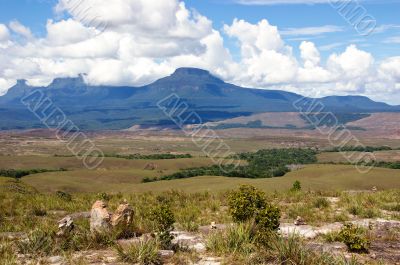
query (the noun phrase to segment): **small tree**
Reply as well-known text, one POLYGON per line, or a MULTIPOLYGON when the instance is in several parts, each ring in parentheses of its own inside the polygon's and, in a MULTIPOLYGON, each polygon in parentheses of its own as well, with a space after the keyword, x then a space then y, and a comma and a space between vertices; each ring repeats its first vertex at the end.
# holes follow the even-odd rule
POLYGON ((300 181, 296 180, 293 184, 292 189, 291 187, 291 191, 296 192, 296 191, 300 191, 302 188, 301 189, 301 185, 300 181))
POLYGON ((253 218, 258 210, 266 208, 267 204, 265 194, 254 187, 249 185, 242 185, 237 191, 233 191, 229 194, 228 199, 229 211, 232 217, 235 222, 244 222, 249 220, 253 218))
POLYGON ((170 234, 173 229, 173 225, 175 222, 175 218, 169 204, 165 203, 161 203, 154 208, 151 212, 150 217, 153 222, 155 227, 155 231, 157 234, 157 238, 159 241, 161 248, 167 249, 171 247, 171 242, 173 239, 173 235, 170 234))
POLYGON ((361 228, 354 225, 350 223, 345 225, 342 229, 339 234, 339 239, 344 243, 345 243, 348 248, 349 251, 354 252, 363 253, 367 253, 371 243, 369 239, 367 237, 364 230, 361 228))

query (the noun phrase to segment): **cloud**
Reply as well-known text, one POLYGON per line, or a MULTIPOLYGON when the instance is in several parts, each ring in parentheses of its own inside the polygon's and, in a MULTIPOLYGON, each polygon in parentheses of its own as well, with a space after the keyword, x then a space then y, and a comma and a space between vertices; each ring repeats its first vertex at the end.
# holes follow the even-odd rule
POLYGON ((305 41, 303 41, 300 46, 301 56, 302 60, 303 59, 305 67, 308 68, 310 68, 319 65, 320 61, 320 54, 316 47, 314 43, 305 41))
POLYGON ((248 87, 282 89, 288 90, 310 96, 324 96, 334 94, 362 94, 382 98, 389 93, 395 95, 400 87, 400 58, 392 57, 377 63, 371 54, 362 50, 355 45, 351 45, 323 59, 320 54, 321 50, 326 50, 346 45, 342 43, 333 43, 318 48, 312 41, 302 41, 299 47, 290 47, 281 36, 317 36, 324 33, 341 31, 341 27, 327 26, 279 30, 277 26, 264 19, 254 23, 238 19, 224 25, 222 30, 216 30, 209 19, 195 11, 187 8, 184 3, 177 0, 116 0, 112 1, 100 0, 60 0, 55 10, 68 13, 70 18, 61 20, 49 19, 46 26, 46 34, 42 37, 35 37, 28 28, 16 21, 10 22, 9 27, 0 24, 0 93, 20 79, 28 79, 29 84, 38 85, 48 84, 54 77, 72 77, 86 72, 86 82, 97 85, 126 85, 137 86, 147 84, 171 73, 178 67, 197 67, 209 70, 228 82, 248 87), (225 44, 224 38, 235 41, 240 48, 240 57, 233 59, 231 52, 225 44))
MULTIPOLYGON (((267 5, 296 4, 328 4, 332 2, 332 0, 235 0, 236 3, 246 5, 267 5)), ((346 1, 350 1, 352 0, 348 0, 346 1)))
POLYGON ((336 26, 332 25, 325 25, 327 26, 313 27, 294 28, 290 28, 282 30, 281 33, 284 36, 308 36, 319 35, 327 33, 341 32, 344 30, 343 27, 336 26))
POLYGON ((337 48, 345 45, 345 43, 341 42, 335 42, 337 43, 326 44, 328 45, 323 45, 319 47, 319 50, 324 51, 329 51, 335 48, 337 48))
POLYGON ((384 43, 393 44, 400 44, 400 36, 393 36, 395 37, 390 37, 386 39, 383 41, 384 43))
POLYGON ((375 28, 373 32, 374 34, 383 33, 387 31, 392 30, 400 29, 400 25, 392 24, 384 24, 386 25, 381 25, 375 28))
POLYGON ((2 24, 0 24, 0 42, 4 42, 8 41, 10 36, 9 31, 6 25, 2 24))
POLYGON ((29 28, 25 26, 16 20, 10 22, 9 26, 12 31, 18 34, 27 39, 32 39, 33 37, 33 36, 29 28))

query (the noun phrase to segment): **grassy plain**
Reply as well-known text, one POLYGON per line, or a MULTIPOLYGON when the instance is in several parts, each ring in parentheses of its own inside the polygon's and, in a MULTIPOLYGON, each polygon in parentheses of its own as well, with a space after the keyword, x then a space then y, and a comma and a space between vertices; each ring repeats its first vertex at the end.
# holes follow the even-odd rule
MULTIPOLYGON (((400 171, 392 169, 376 168, 365 174, 358 172, 355 167, 348 165, 309 165, 304 168, 299 170, 293 171, 283 177, 264 179, 254 179, 232 178, 211 176, 195 177, 195 178, 147 183, 140 183, 144 177, 152 177, 162 175, 159 172, 140 169, 100 169, 93 171, 84 169, 61 172, 53 172, 31 175, 23 178, 22 182, 32 186, 43 192, 54 192, 60 190, 70 192, 137 192, 159 192, 171 190, 171 189, 189 192, 200 192, 205 191, 216 192, 225 191, 236 187, 242 184, 251 184, 262 190, 270 192, 288 190, 295 180, 300 180, 304 189, 309 190, 334 191, 337 190, 369 190, 375 186, 379 189, 387 189, 400 188, 400 171)), ((175 171, 171 168, 164 171, 166 173, 175 171)))
MULTIPOLYGON (((184 190, 189 192, 210 191, 220 191, 233 188, 240 184, 252 184, 266 191, 287 190, 297 178, 303 183, 304 188, 312 190, 333 190, 352 189, 356 190, 371 189, 374 185, 381 189, 400 188, 400 171, 380 168, 372 169, 368 174, 361 174, 353 166, 341 165, 309 165, 302 169, 291 172, 284 177, 269 179, 242 179, 207 176, 188 179, 142 184, 142 179, 146 177, 152 178, 170 174, 186 168, 206 166, 212 165, 212 161, 203 154, 190 139, 178 134, 173 135, 149 133, 145 135, 119 132, 91 135, 94 143, 107 154, 128 154, 139 153, 143 154, 166 153, 191 153, 195 158, 187 159, 159 160, 130 160, 118 158, 107 157, 97 170, 86 170, 82 162, 74 157, 56 157, 55 155, 70 155, 63 142, 57 140, 50 132, 47 136, 42 133, 19 134, 13 133, 0 135, 0 168, 17 169, 27 169, 38 168, 53 169, 64 168, 68 170, 64 172, 51 172, 23 177, 22 182, 29 184, 41 191, 50 192, 61 190, 72 192, 118 192, 165 191, 171 189, 184 190), (155 170, 145 170, 147 164, 157 165, 155 170)), ((327 141, 321 138, 314 138, 305 135, 292 137, 280 136, 269 136, 245 138, 229 138, 223 139, 235 152, 255 151, 266 148, 310 147, 329 148, 327 141)), ((341 153, 320 153, 317 161, 321 163, 338 162, 347 162, 341 153)), ((365 145, 388 145, 392 147, 400 147, 400 141, 395 139, 383 139, 365 138, 365 145)), ((383 151, 375 153, 377 160, 392 161, 400 160, 400 151, 383 151)))

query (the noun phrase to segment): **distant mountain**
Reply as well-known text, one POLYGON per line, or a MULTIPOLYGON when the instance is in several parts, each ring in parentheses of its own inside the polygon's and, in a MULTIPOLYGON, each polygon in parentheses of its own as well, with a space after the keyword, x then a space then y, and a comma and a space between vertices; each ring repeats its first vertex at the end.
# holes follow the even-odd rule
MULTIPOLYGON (((226 83, 204 70, 193 68, 179 68, 170 76, 161 79, 151 84, 141 87, 129 87, 89 86, 84 83, 82 75, 76 78, 57 78, 48 87, 31 87, 23 80, 18 81, 14 87, 10 88, 6 95, 0 97, 0 129, 19 129, 40 128, 44 127, 33 114, 29 112, 21 102, 21 98, 28 94, 34 89, 39 89, 59 107, 63 110, 70 119, 83 130, 110 129, 125 129, 135 125, 144 125, 151 126, 156 125, 173 126, 173 124, 156 105, 158 101, 174 93, 190 105, 190 110, 194 110, 200 115, 204 122, 210 122, 267 112, 297 112, 292 103, 304 97, 297 94, 283 91, 245 88, 226 83)), ((326 111, 346 113, 400 112, 400 107, 373 101, 367 97, 355 96, 333 96, 319 99, 326 107, 326 111)), ((310 102, 314 99, 310 98, 305 100, 310 102)))

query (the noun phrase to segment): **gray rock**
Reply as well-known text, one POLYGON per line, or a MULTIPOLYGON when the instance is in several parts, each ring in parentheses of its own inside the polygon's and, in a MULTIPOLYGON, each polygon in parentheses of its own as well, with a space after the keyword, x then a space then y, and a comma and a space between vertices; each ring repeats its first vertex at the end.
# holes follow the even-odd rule
POLYGON ((58 265, 63 264, 63 258, 60 256, 52 256, 54 257, 49 257, 47 261, 52 265, 58 265))
POLYGON ((174 251, 170 250, 160 250, 159 249, 158 254, 161 258, 162 259, 164 260, 170 258, 175 254, 174 251))
POLYGON ((58 222, 58 226, 59 232, 58 230, 57 235, 61 236, 71 232, 72 231, 74 227, 74 223, 72 218, 69 215, 58 222))
POLYGON ((198 252, 203 252, 207 249, 206 248, 202 237, 197 234, 190 233, 181 231, 173 231, 172 233, 174 236, 172 243, 175 244, 179 245, 198 252))
POLYGON ((91 232, 96 232, 100 233, 109 232, 111 229, 111 216, 107 209, 107 205, 105 202, 101 201, 96 201, 92 207, 90 221, 90 228, 91 232))

